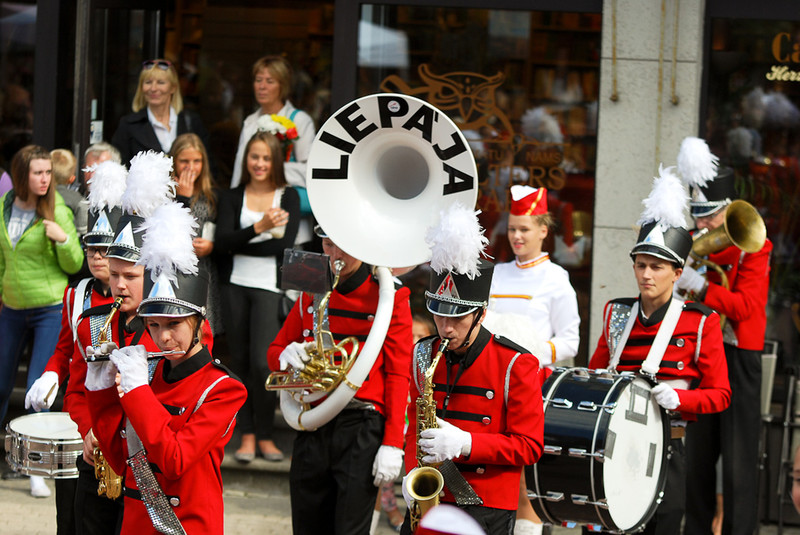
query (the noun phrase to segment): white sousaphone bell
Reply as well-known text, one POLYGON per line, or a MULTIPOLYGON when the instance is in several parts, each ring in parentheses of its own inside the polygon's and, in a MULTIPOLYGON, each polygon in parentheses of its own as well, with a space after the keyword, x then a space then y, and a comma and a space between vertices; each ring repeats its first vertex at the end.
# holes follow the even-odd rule
POLYGON ((378 355, 389 327, 394 301, 394 284, 390 268, 414 266, 430 260, 430 250, 425 241, 426 230, 438 223, 442 211, 457 202, 472 209, 477 201, 478 179, 475 161, 466 139, 456 125, 444 113, 422 100, 404 95, 386 93, 366 96, 348 103, 333 114, 320 129, 313 142, 307 164, 306 183, 312 212, 329 237, 347 254, 374 266, 379 285, 379 300, 371 331, 356 361, 336 388, 320 403, 312 408, 307 405, 320 397, 319 393, 309 394, 281 389, 281 410, 288 424, 298 430, 314 430, 331 420, 346 406, 366 378, 378 355))

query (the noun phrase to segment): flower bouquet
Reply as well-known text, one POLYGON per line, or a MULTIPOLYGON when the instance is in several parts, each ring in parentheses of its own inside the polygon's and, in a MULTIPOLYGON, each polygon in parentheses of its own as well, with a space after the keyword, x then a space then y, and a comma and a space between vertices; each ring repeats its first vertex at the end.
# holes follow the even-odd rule
POLYGON ((286 117, 274 114, 269 115, 263 115, 257 119, 257 131, 265 131, 272 134, 280 141, 285 153, 285 161, 289 161, 291 157, 293 142, 299 138, 295 123, 286 117))

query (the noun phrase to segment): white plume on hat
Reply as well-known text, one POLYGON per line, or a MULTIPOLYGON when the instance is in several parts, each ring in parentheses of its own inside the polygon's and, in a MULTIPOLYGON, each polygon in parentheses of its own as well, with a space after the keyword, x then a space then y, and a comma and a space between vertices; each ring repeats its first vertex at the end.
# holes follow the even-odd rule
POLYGON ((88 196, 88 200, 90 208, 95 211, 100 211, 106 208, 111 209, 121 205, 121 199, 126 190, 126 184, 128 173, 127 169, 121 164, 109 160, 91 166, 85 169, 94 173, 88 182, 91 186, 88 196))
POLYGON ((664 168, 662 163, 659 167, 659 176, 654 178, 653 187, 649 196, 641 202, 646 206, 637 223, 642 226, 653 221, 658 222, 662 231, 670 227, 679 227, 686 228, 685 212, 689 198, 685 188, 674 172, 674 167, 664 168))
POLYGON ((136 231, 144 231, 141 252, 141 257, 137 264, 144 265, 151 273, 151 278, 155 282, 159 275, 164 274, 172 281, 176 281, 176 273, 193 274, 198 274, 198 260, 193 245, 193 239, 197 233, 198 224, 189 209, 176 202, 170 202, 157 207, 154 211, 136 231))
POLYGON ((425 240, 432 252, 432 257, 430 262, 431 268, 439 274, 449 271, 465 274, 470 279, 474 279, 479 273, 478 266, 479 260, 488 242, 478 221, 477 216, 480 212, 466 207, 457 201, 445 211, 441 211, 438 225, 428 229, 425 240))
POLYGON ((171 176, 173 167, 171 158, 160 152, 148 151, 143 151, 134 156, 131 160, 126 191, 122 197, 122 207, 125 212, 147 218, 153 213, 155 209, 174 197, 174 189, 176 185, 171 176))
POLYGON ((679 174, 688 185, 698 187, 705 187, 708 181, 713 181, 716 175, 719 161, 718 157, 712 154, 706 142, 702 139, 696 137, 688 136, 682 141, 677 160, 677 166, 679 174))

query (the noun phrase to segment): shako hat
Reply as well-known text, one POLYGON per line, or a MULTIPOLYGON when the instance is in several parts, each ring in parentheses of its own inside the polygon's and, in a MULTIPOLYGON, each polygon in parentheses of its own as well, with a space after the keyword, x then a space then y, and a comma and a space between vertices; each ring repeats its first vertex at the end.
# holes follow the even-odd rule
POLYGON ((711 153, 706 142, 699 138, 689 136, 682 141, 678 156, 678 171, 684 181, 688 186, 691 198, 689 204, 692 217, 701 217, 710 215, 731 203, 737 197, 735 189, 735 178, 733 169, 719 165, 719 159, 711 153))
POLYGON ((427 310, 436 315, 451 317, 463 316, 488 305, 489 295, 494 266, 491 262, 480 258, 488 241, 479 225, 476 212, 458 203, 453 203, 446 212, 442 212, 439 224, 427 231, 426 240, 432 252, 429 288, 425 293, 427 310))
POLYGON ((89 168, 94 173, 89 181, 91 188, 88 195, 89 208, 88 213, 88 231, 83 237, 83 243, 87 246, 108 246, 113 242, 116 227, 122 213, 121 208, 121 198, 126 189, 127 171, 121 164, 109 160, 94 165, 89 168))
POLYGON ((142 151, 132 158, 125 191, 121 199, 122 213, 117 224, 113 241, 109 247, 107 256, 133 262, 137 262, 141 256, 142 240, 142 224, 156 209, 174 197, 175 182, 171 179, 172 167, 172 159, 163 153, 151 151, 142 151))
POLYGON ((659 176, 654 179, 652 191, 643 202, 645 208, 638 222, 641 227, 636 244, 630 252, 632 259, 638 254, 648 254, 677 264, 682 268, 691 250, 693 242, 690 234, 686 228, 684 213, 688 197, 683 186, 671 167, 664 168, 662 164, 659 168, 659 176))
POLYGON ((144 232, 141 258, 138 263, 144 265, 146 272, 143 293, 146 297, 140 303, 137 313, 143 317, 157 316, 174 317, 183 317, 198 314, 205 317, 209 282, 208 272, 200 266, 192 244, 198 225, 188 209, 175 202, 171 202, 157 208, 141 227, 144 232))
POLYGON ((545 214, 548 210, 547 201, 547 191, 545 187, 535 188, 525 185, 515 185, 510 188, 511 198, 511 202, 510 211, 511 215, 529 215, 533 216, 545 214))

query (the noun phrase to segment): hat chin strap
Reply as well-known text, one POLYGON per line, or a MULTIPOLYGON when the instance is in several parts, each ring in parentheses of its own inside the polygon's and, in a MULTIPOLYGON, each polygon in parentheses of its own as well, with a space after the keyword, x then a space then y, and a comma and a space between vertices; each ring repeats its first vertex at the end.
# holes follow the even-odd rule
POLYGON ((456 349, 462 349, 468 347, 472 343, 471 339, 471 335, 474 329, 477 325, 483 313, 486 309, 486 307, 481 307, 474 312, 475 315, 472 323, 463 343, 456 349))

